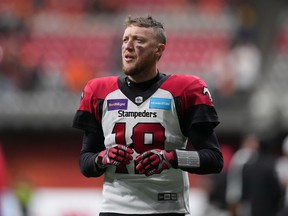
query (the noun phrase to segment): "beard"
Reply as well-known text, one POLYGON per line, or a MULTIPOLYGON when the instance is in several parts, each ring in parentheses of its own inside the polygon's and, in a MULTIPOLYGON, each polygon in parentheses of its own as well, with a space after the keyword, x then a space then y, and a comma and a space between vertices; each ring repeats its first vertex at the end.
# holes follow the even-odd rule
POLYGON ((129 66, 125 66, 123 62, 122 64, 122 71, 123 71, 125 75, 130 76, 135 76, 139 74, 140 74, 143 69, 143 66, 138 64, 129 66))
POLYGON ((130 76, 136 76, 146 71, 147 71, 155 64, 154 59, 153 57, 149 56, 145 57, 141 60, 134 62, 136 63, 125 65, 124 60, 122 60, 122 71, 123 71, 125 75, 130 76))

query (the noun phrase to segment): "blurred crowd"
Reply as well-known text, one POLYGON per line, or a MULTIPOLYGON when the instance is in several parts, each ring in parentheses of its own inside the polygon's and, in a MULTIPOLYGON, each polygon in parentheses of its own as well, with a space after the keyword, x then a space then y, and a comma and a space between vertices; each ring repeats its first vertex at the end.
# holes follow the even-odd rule
MULTIPOLYGON (((177 26, 177 17, 185 12, 187 18, 192 20, 198 15, 218 20, 221 24, 222 13, 227 15, 225 23, 230 19, 237 21, 230 24, 234 28, 229 27, 221 31, 217 26, 210 31, 225 35, 224 42, 207 45, 205 41, 213 41, 213 37, 209 38, 210 33, 203 28, 194 29, 186 23, 186 27, 191 36, 196 33, 196 38, 191 43, 190 51, 184 44, 184 50, 179 51, 179 48, 168 50, 166 62, 164 55, 162 67, 164 73, 190 73, 205 77, 212 90, 222 96, 230 96, 239 91, 250 91, 259 75, 261 62, 261 54, 255 43, 254 27, 257 21, 257 15, 249 1, 239 1, 207 0, 155 1, 136 1, 126 0, 114 1, 92 0, 78 1, 34 0, 13 1, 3 0, 0 4, 0 88, 1 92, 14 91, 33 91, 57 89, 75 92, 80 92, 87 80, 94 77, 121 73, 119 57, 120 52, 119 29, 122 29, 117 20, 123 14, 127 15, 131 12, 142 14, 151 13, 172 15, 176 21, 173 28, 177 26), (201 44, 201 37, 208 39, 203 42, 201 44), (178 49, 179 58, 175 57, 178 49), (199 67, 201 61, 205 66, 199 67), (173 63, 174 67, 170 67, 173 63)), ((195 20, 200 27, 205 21, 200 18, 195 20)), ((180 47, 181 32, 177 31, 180 37, 176 38, 180 47)))

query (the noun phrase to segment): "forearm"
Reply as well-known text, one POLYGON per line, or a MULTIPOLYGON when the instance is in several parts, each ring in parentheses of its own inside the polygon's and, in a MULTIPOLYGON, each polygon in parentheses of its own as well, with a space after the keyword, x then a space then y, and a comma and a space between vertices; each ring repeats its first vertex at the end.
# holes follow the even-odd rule
POLYGON ((102 175, 103 173, 101 170, 97 169, 95 162, 95 160, 97 156, 97 154, 91 153, 84 153, 80 155, 80 159, 79 162, 81 172, 84 176, 89 177, 98 177, 102 175))
POLYGON ((200 133, 200 135, 194 135, 193 142, 197 141, 196 150, 186 149, 164 150, 159 149, 155 149, 149 150, 137 156, 135 160, 137 163, 136 169, 140 174, 144 174, 148 176, 161 173, 163 170, 173 168, 180 169, 192 173, 201 174, 205 174, 218 173, 222 170, 223 164, 223 159, 222 154, 220 150, 216 136, 214 133, 209 134, 205 134, 200 133))
POLYGON ((195 149, 194 151, 188 150, 184 150, 176 151, 177 157, 178 168, 191 173, 202 174, 207 174, 218 173, 222 171, 223 165, 223 158, 216 135, 212 130, 211 133, 200 133, 194 130, 188 135, 195 149), (187 157, 186 164, 180 163, 181 157, 180 152, 182 152, 182 160, 185 161, 185 159, 183 160, 183 157, 187 157), (186 153, 182 151, 187 151, 186 153))
POLYGON ((95 133, 87 132, 86 131, 83 137, 82 148, 80 154, 79 164, 81 172, 84 176, 89 177, 97 177, 101 176, 104 172, 104 170, 97 168, 95 161, 96 158, 99 153, 100 152, 105 149, 102 136, 95 133))

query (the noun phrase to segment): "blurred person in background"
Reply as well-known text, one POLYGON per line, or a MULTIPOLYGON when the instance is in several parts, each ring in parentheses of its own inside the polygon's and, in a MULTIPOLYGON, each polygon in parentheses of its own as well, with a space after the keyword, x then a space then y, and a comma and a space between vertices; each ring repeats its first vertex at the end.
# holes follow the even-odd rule
POLYGON ((279 215, 279 216, 283 216, 288 215, 288 136, 286 136, 282 143, 282 156, 279 157, 276 163, 276 169, 282 186, 284 191, 284 196, 283 200, 284 208, 279 215))
POLYGON ((239 149, 235 152, 231 159, 230 165, 227 170, 227 178, 226 199, 226 203, 230 212, 234 216, 248 216, 249 202, 245 198, 244 181, 243 177, 244 173, 244 166, 251 158, 256 157, 258 153, 259 143, 258 137, 254 134, 249 134, 244 136, 239 149))
POLYGON ((276 158, 273 154, 273 150, 272 147, 274 143, 267 140, 260 140, 258 154, 250 159, 245 165, 243 178, 245 194, 245 198, 250 204, 250 209, 245 216, 275 216, 279 211, 282 207, 282 189, 276 170, 276 158))
POLYGON ((228 208, 233 215, 238 216, 275 216, 281 207, 281 188, 279 180, 276 174, 275 159, 272 154, 271 143, 267 141, 260 140, 258 136, 252 134, 245 137, 239 150, 233 156, 229 169, 227 179, 227 192, 226 196, 228 208))
POLYGON ((157 64, 165 50, 166 42, 165 30, 162 24, 150 16, 146 18, 142 17, 134 18, 129 17, 126 21, 122 44, 122 69, 125 75, 118 77, 114 76, 94 79, 88 82, 83 92, 81 101, 73 121, 73 127, 84 130, 84 135, 80 157, 80 169, 85 177, 98 177, 104 174, 103 199, 100 216, 131 215, 184 215, 189 213, 189 186, 188 173, 201 174, 219 173, 223 166, 223 157, 214 129, 219 123, 209 90, 205 82, 200 78, 189 75, 166 75, 157 70, 157 64), (188 140, 192 143, 193 149, 186 149, 188 140))
POLYGON ((249 1, 239 1, 235 6, 235 12, 238 22, 238 27, 235 33, 235 37, 232 44, 229 58, 231 66, 234 76, 236 88, 238 94, 243 96, 249 94, 253 91, 255 87, 261 73, 262 55, 260 50, 257 45, 256 34, 258 22, 259 22, 258 13, 253 2, 248 0, 249 1))
POLYGON ((30 204, 33 197, 33 188, 31 184, 31 182, 26 176, 25 178, 25 174, 20 176, 22 177, 18 179, 15 185, 14 192, 15 192, 15 196, 18 202, 21 212, 22 216, 29 216, 30 214, 30 204))

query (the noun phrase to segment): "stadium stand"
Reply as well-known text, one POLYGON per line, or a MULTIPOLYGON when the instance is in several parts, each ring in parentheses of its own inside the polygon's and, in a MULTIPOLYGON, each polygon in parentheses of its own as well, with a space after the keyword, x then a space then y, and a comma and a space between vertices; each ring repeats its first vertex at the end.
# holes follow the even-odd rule
MULTIPOLYGON (((0 127, 14 128, 16 124, 18 129, 25 125, 35 127, 35 123, 27 120, 34 115, 39 115, 43 125, 52 128, 67 124, 71 118, 77 99, 86 81, 93 77, 116 74, 120 73, 119 53, 120 49, 119 33, 123 28, 123 24, 118 23, 126 17, 125 11, 134 8, 143 9, 142 1, 122 1, 128 5, 123 12, 118 11, 113 16, 109 16, 109 12, 89 14, 85 13, 85 6, 75 2, 67 8, 62 3, 55 1, 48 1, 45 6, 38 7, 36 12, 29 14, 29 22, 23 22, 23 29, 17 30, 17 34, 5 33, 2 38, 5 45, 10 40, 16 40, 18 44, 17 48, 10 47, 9 49, 23 49, 30 50, 21 56, 16 52, 13 66, 21 64, 17 59, 21 57, 33 63, 33 72, 36 67, 34 83, 26 83, 33 85, 28 92, 18 85, 24 74, 20 70, 14 69, 15 76, 2 72, 3 90, 7 91, 2 99, 5 103, 0 108, 1 121, 0 127), (58 122, 53 123, 48 116, 57 115, 58 122), (65 114, 63 115, 63 108, 65 108, 65 114), (13 121, 10 116, 14 116, 13 121)), ((160 12, 160 6, 164 5, 159 16, 167 26, 168 41, 167 50, 159 67, 161 71, 168 73, 189 73, 205 77, 213 90, 213 82, 210 83, 213 70, 207 62, 211 62, 215 52, 220 52, 228 47, 232 40, 235 21, 228 13, 209 15, 197 11, 194 5, 186 1, 162 1, 158 1, 160 12), (196 13, 181 15, 181 12, 177 11, 170 15, 171 8, 175 8, 176 3, 180 9, 190 8, 196 13)), ((152 1, 143 1, 147 8, 153 6, 156 11, 157 5, 152 1)), ((106 9, 110 3, 103 3, 106 9)), ((15 20, 19 20, 15 14, 15 20)))

